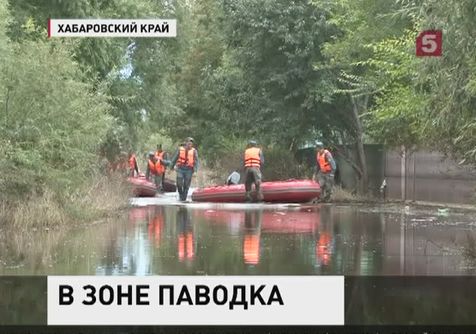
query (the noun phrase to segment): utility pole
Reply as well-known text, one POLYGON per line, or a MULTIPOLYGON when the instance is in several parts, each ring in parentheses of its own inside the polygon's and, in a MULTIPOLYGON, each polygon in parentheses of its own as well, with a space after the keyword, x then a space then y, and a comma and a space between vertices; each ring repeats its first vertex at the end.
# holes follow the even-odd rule
POLYGON ((416 190, 415 192, 416 178, 416 152, 414 149, 412 154, 413 162, 413 200, 415 203, 416 199, 415 196, 416 190))
POLYGON ((402 201, 405 201, 406 199, 406 150, 405 145, 402 145, 401 148, 401 197, 402 201))

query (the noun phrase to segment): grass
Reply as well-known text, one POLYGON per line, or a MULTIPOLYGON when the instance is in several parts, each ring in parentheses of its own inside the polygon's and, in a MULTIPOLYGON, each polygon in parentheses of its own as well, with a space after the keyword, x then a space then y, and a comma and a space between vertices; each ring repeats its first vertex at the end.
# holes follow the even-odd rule
POLYGON ((333 189, 332 198, 332 202, 374 202, 378 201, 378 199, 370 196, 368 195, 361 195, 353 193, 339 186, 335 186, 333 189))
POLYGON ((124 179, 118 175, 111 176, 98 176, 89 180, 79 189, 68 195, 61 195, 51 190, 46 190, 40 195, 32 196, 21 201, 11 201, 3 200, 0 204, 0 221, 4 223, 0 227, 13 227, 17 229, 28 230, 34 228, 46 228, 95 221, 114 215, 127 206, 130 190, 124 179))

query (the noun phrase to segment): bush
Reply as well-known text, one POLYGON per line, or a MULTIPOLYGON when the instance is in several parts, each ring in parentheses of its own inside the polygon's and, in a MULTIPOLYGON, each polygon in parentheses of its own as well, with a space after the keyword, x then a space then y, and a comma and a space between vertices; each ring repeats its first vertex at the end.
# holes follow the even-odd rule
POLYGON ((3 198, 0 202, 0 221, 5 222, 19 230, 27 230, 33 227, 37 228, 96 221, 111 216, 127 206, 127 200, 130 193, 129 187, 122 176, 114 174, 110 176, 97 175, 85 181, 76 191, 60 196, 55 192, 47 188, 44 189, 41 195, 32 195, 22 201, 9 201, 3 198))
POLYGON ((312 173, 311 169, 298 163, 293 153, 288 150, 282 149, 278 147, 274 147, 265 151, 264 152, 265 164, 263 170, 263 177, 265 181, 271 181, 293 179, 310 178, 312 177, 312 173))
POLYGON ((98 149, 113 121, 108 114, 109 107, 103 94, 99 91, 93 92, 92 87, 71 57, 68 46, 58 42, 29 41, 19 44, 12 44, 12 55, 1 65, 0 98, 4 112, 0 124, 0 188, 9 198, 18 200, 26 197, 43 194, 48 189, 56 194, 69 193, 81 185, 95 167, 98 149))

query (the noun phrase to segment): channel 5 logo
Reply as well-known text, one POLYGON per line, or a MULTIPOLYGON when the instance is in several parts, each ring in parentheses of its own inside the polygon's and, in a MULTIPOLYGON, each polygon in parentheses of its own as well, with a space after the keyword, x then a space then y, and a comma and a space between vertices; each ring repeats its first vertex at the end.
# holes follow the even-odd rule
POLYGON ((442 55, 442 30, 427 30, 421 32, 416 39, 416 56, 421 57, 425 56, 429 56, 438 57, 442 55))

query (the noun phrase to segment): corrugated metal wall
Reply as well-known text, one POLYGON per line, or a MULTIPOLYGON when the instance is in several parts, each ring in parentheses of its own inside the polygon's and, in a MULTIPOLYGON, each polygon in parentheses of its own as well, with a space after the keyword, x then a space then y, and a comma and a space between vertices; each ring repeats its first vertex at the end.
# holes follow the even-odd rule
MULTIPOLYGON (((418 151, 412 154, 407 154, 406 161, 405 198, 409 200, 415 200, 456 203, 476 203, 476 170, 466 167, 460 166, 454 161, 437 152, 418 151)), ((402 158, 399 152, 393 151, 385 153, 385 175, 387 182, 387 193, 389 198, 402 198, 402 158)))
MULTIPOLYGON (((410 200, 471 204, 476 204, 476 169, 459 165, 454 161, 437 152, 418 151, 411 154, 407 153, 405 165, 406 177, 402 178, 402 157, 399 151, 386 151, 382 145, 365 145, 369 175, 369 190, 375 195, 379 195, 379 189, 384 177, 387 182, 387 199, 402 199, 402 180, 404 180, 405 188, 405 199, 410 200)), ((338 152, 343 150, 343 146, 331 152, 334 154, 338 167, 335 180, 346 189, 353 190, 357 188, 357 176, 351 166, 338 152)), ((305 161, 309 164, 315 164, 314 149, 302 150, 300 155, 301 161, 305 161)), ((351 155, 356 162, 355 150, 351 150, 351 155)))

